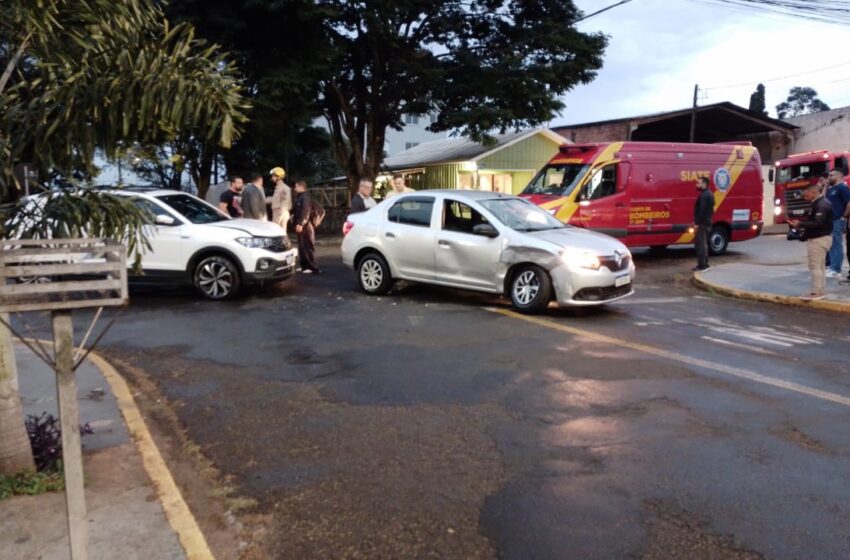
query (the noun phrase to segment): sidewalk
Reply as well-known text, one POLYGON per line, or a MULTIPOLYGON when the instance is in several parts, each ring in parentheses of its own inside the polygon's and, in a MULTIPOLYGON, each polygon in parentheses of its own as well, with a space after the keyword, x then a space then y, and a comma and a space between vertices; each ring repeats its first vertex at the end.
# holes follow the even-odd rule
MULTIPOLYGON (((123 560, 146 559, 185 559, 186 555, 164 512, 159 497, 143 465, 142 458, 130 435, 110 385, 100 370, 87 360, 77 371, 78 393, 81 423, 89 422, 95 434, 83 437, 85 489, 89 522, 89 557, 93 559, 118 558, 123 560)), ((0 501, 0 549, 4 558, 67 559, 69 555, 64 492, 32 496, 19 496, 0 501)), ((21 344, 15 344, 22 402, 25 414, 39 415, 44 411, 57 415, 56 391, 53 371, 21 344)))
MULTIPOLYGON (((810 291, 810 275, 806 264, 806 252, 804 243, 786 240, 784 236, 775 235, 733 245, 730 249, 741 254, 724 258, 722 264, 713 264, 709 271, 694 274, 695 282, 701 287, 726 296, 839 312, 850 313, 850 286, 841 286, 837 279, 827 278, 826 299, 808 302, 800 297, 810 291)), ((842 278, 846 278, 846 266, 842 278)))

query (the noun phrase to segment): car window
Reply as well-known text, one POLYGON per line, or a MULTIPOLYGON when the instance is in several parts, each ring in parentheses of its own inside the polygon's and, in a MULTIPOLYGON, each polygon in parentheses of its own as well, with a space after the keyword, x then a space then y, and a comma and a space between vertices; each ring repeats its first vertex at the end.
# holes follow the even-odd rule
POLYGON ((526 200, 512 197, 501 198, 481 201, 480 204, 499 221, 506 226, 519 232, 530 232, 564 228, 568 227, 544 210, 526 200))
POLYGON ((611 164, 600 168, 594 171, 589 181, 584 185, 581 195, 581 200, 595 200, 615 194, 617 185, 617 168, 616 164, 611 164))
POLYGON ((402 224, 426 227, 430 227, 434 201, 434 199, 429 197, 409 197, 395 203, 388 212, 388 217, 389 221, 402 224))
POLYGON ((167 210, 149 200, 141 198, 134 198, 132 199, 132 203, 137 207, 147 211, 155 217, 161 215, 163 215, 171 217, 167 210))
POLYGON ((584 176, 589 166, 585 164, 550 164, 541 170, 523 191, 522 194, 531 195, 557 195, 566 196, 572 193, 575 187, 581 180, 584 176))
POLYGON ((156 198, 183 216, 194 224, 204 224, 228 220, 229 218, 225 216, 218 210, 212 206, 190 195, 178 194, 172 195, 163 195, 156 198))
POLYGON ((448 231, 453 231, 472 234, 474 226, 489 222, 480 213, 468 205, 454 200, 447 199, 444 203, 443 223, 442 229, 448 231))

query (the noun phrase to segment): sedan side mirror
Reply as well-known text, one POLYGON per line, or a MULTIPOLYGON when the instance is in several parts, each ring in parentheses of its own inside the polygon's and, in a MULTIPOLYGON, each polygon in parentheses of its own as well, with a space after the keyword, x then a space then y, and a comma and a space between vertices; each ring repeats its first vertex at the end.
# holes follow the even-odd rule
POLYGON ((155 216, 155 224, 165 226, 172 226, 176 224, 176 220, 171 216, 163 214, 159 214, 155 216))
POLYGON ((484 224, 478 224, 473 227, 473 234, 482 236, 490 238, 495 238, 499 236, 498 230, 491 224, 486 223, 484 224))

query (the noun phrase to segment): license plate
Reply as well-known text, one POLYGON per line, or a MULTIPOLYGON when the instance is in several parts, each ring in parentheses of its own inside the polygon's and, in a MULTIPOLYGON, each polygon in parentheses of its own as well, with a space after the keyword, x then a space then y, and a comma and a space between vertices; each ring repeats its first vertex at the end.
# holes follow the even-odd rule
POLYGON ((621 287, 630 283, 630 276, 626 275, 627 276, 623 276, 615 278, 615 284, 614 282, 615 287, 621 287))

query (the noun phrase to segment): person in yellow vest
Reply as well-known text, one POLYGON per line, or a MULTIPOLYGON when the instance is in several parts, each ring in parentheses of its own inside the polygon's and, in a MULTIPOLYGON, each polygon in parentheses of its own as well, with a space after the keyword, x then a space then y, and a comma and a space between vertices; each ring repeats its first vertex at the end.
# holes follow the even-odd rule
POLYGON ((408 192, 413 192, 414 189, 412 189, 406 186, 404 178, 401 174, 394 174, 392 180, 391 189, 388 190, 385 196, 385 200, 403 193, 408 192))
POLYGON ((285 230, 290 219, 292 207, 292 193, 291 189, 284 181, 286 173, 282 167, 275 167, 270 172, 271 180, 274 185, 274 190, 271 202, 273 221, 279 225, 285 230))

